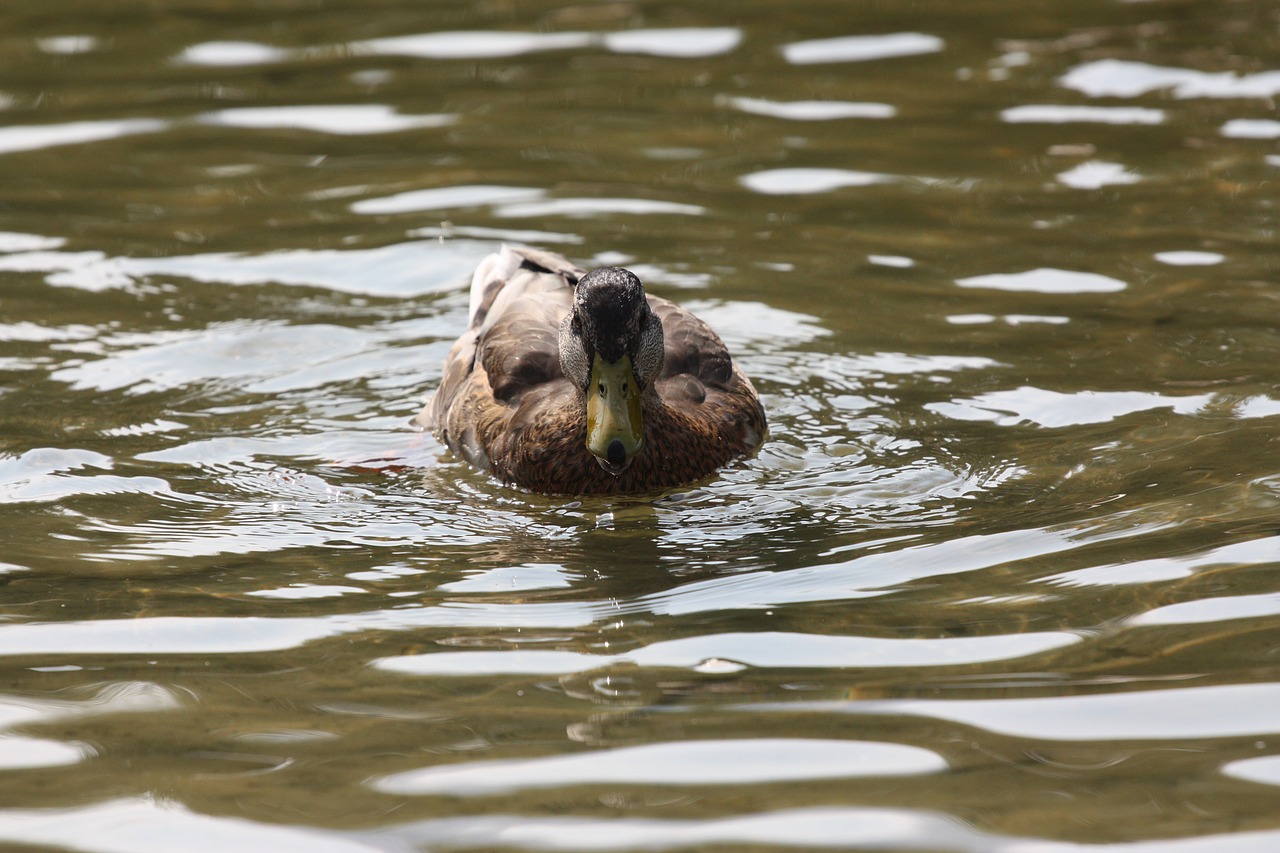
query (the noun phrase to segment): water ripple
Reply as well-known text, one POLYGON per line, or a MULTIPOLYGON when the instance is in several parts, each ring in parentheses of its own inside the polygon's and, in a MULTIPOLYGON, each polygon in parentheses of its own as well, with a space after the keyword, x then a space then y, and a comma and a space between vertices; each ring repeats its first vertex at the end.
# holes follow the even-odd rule
POLYGON ((140 134, 159 132, 169 126, 166 122, 154 119, 138 118, 130 119, 70 122, 59 124, 37 125, 11 125, 0 129, 0 154, 35 150, 67 145, 76 145, 113 139, 140 134))
POLYGON ((353 105, 279 106, 230 108, 204 114, 197 118, 201 123, 220 126, 257 129, 272 128, 292 128, 332 134, 353 135, 392 133, 421 128, 436 128, 448 126, 458 120, 454 114, 428 114, 408 115, 399 113, 392 106, 377 104, 353 105))
POLYGON ((858 62, 940 52, 944 46, 944 41, 937 36, 913 32, 904 32, 882 35, 846 36, 791 43, 782 47, 783 55, 789 63, 801 65, 825 63, 858 62))
POLYGON ((1164 89, 1171 90, 1174 97, 1183 99, 1198 98, 1271 98, 1280 92, 1280 70, 1245 74, 1228 71, 1213 73, 1190 69, 1158 66, 1147 63, 1112 59, 1102 59, 1077 66, 1061 77, 1060 84, 1093 97, 1134 97, 1164 89))
POLYGON ((741 97, 724 98, 723 102, 734 108, 747 113, 798 121, 826 121, 851 118, 882 119, 893 117, 898 111, 889 104, 815 100, 780 102, 757 98, 741 97))
POLYGON ((828 636, 782 632, 711 634, 654 643, 626 653, 611 655, 539 650, 443 652, 388 658, 375 662, 380 669, 416 675, 478 676, 500 674, 566 674, 628 664, 644 667, 668 667, 717 672, 737 671, 747 667, 805 669, 956 666, 1025 657, 1075 644, 1080 638, 1067 633, 1024 634, 942 639, 892 639, 846 636, 828 636))
POLYGON ((910 714, 945 720, 1008 736, 1045 741, 1118 741, 1185 740, 1272 735, 1280 732, 1280 721, 1274 716, 1272 702, 1280 702, 1280 684, 1264 682, 1255 684, 1176 688, 1092 695, 972 700, 895 700, 850 702, 784 703, 772 707, 774 711, 867 714, 910 714))
POLYGON ((12 843, 83 849, 86 839, 93 839, 94 849, 111 853, 160 853, 171 850, 179 838, 183 849, 194 853, 215 853, 231 849, 287 851, 307 851, 311 853, 385 853, 385 847, 341 838, 315 830, 253 822, 245 819, 209 816, 192 810, 184 805, 148 796, 114 800, 61 809, 0 809, 0 837, 12 843))
POLYGON ((588 784, 747 785, 759 783, 875 776, 915 775, 946 770, 946 761, 928 750, 903 745, 850 741, 795 738, 774 738, 661 743, 618 749, 516 761, 471 762, 458 766, 437 766, 390 775, 372 782, 377 790, 388 793, 414 795, 432 794, 479 795, 537 787, 559 787, 588 784))

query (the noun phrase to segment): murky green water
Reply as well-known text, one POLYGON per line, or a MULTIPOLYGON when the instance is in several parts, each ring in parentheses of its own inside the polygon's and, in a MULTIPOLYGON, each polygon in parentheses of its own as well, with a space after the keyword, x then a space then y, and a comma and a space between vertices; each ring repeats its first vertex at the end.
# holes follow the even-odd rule
POLYGON ((1280 846, 1280 284, 1276 231, 1280 160, 1280 18, 1270 2, 668 3, 92 2, 10 5, 0 19, 0 848, 18 850, 796 850, 811 849, 1252 851, 1280 846), (409 426, 464 321, 469 270, 502 241, 550 247, 584 264, 622 263, 717 326, 763 394, 773 433, 758 458, 661 500, 564 500, 529 495, 485 479, 409 426))

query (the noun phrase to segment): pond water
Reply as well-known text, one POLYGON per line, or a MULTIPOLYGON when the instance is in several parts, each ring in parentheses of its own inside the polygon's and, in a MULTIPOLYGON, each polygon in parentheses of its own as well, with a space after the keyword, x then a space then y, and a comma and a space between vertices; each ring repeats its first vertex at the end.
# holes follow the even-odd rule
POLYGON ((1276 252, 1280 165, 1280 15, 1272 2, 743 2, 739 4, 184 0, 61 3, 7 6, 0 41, 0 786, 0 847, 16 850, 570 851, 804 849, 1246 851, 1280 847, 1280 284, 1276 252), (410 424, 465 323, 469 271, 503 242, 553 248, 584 265, 623 264, 715 325, 763 395, 772 435, 757 457, 671 495, 605 500, 534 496, 479 475, 410 424))

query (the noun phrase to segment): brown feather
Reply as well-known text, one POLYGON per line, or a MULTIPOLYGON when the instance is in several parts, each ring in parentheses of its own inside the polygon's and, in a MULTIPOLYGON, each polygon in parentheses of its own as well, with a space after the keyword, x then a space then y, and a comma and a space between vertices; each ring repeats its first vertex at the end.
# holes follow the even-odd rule
POLYGON ((643 396, 644 447, 621 476, 608 473, 586 448, 586 409, 583 394, 566 379, 560 367, 557 331, 571 304, 573 287, 584 272, 557 254, 529 249, 503 249, 520 255, 521 265, 499 286, 487 281, 472 325, 458 340, 447 357, 439 390, 418 418, 449 447, 475 465, 505 481, 539 492, 558 494, 609 494, 643 492, 678 486, 706 477, 733 459, 753 453, 766 436, 766 419, 753 386, 735 365, 721 340, 706 323, 668 300, 648 295, 649 307, 662 321, 666 350, 661 374, 643 396))

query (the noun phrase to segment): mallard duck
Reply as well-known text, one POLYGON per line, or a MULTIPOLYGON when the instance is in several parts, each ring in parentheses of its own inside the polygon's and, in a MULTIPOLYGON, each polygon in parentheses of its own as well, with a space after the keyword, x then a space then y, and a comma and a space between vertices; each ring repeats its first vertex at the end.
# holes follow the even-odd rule
POLYGON ((733 362, 723 342, 705 322, 670 301, 646 294, 640 280, 628 270, 609 266, 585 272, 558 254, 533 249, 507 247, 483 260, 473 276, 470 294, 470 324, 447 356, 439 389, 417 419, 460 457, 506 482, 540 493, 569 495, 638 493, 679 486, 704 478, 734 459, 753 453, 766 435, 766 419, 754 387, 733 362))

